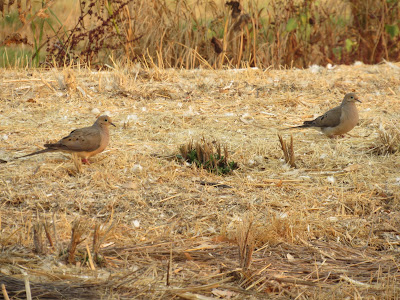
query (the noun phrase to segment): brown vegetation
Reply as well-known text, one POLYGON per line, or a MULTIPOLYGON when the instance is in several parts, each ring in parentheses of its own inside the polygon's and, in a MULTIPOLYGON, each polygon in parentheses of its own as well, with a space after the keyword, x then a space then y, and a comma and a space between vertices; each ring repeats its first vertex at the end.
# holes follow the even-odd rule
MULTIPOLYGON (((39 64, 62 66, 78 63, 101 67, 118 60, 146 63, 162 68, 212 68, 254 66, 261 68, 287 66, 307 67, 313 64, 350 64, 358 60, 367 63, 379 63, 385 60, 399 61, 400 57, 400 0, 354 0, 300 1, 290 0, 257 2, 223 1, 202 1, 130 0, 102 1, 88 0, 75 2, 78 16, 67 18, 68 9, 53 11, 56 1, 43 2, 41 7, 31 7, 30 2, 18 9, 18 17, 13 24, 10 20, 5 36, 0 36, 3 45, 11 52, 12 44, 23 44, 34 52, 30 60, 39 64)), ((11 64, 8 55, 3 55, 3 65, 11 64)), ((16 12, 12 5, 7 12, 16 12)))
MULTIPOLYGON (((186 70, 143 69, 130 65, 113 65, 114 71, 98 71, 82 68, 73 70, 74 89, 67 88, 72 72, 61 70, 0 70, 0 109, 2 116, 0 127, 0 158, 9 162, 0 164, 0 282, 10 297, 24 298, 27 285, 33 297, 51 298, 156 299, 200 299, 205 297, 246 299, 285 298, 311 299, 376 298, 399 298, 399 200, 400 191, 399 154, 391 144, 399 137, 392 127, 400 120, 399 88, 400 68, 399 64, 385 63, 377 66, 356 65, 302 70, 186 70), (339 103, 345 93, 354 89, 360 97, 360 123, 343 139, 330 139, 312 129, 292 130, 297 169, 287 167, 277 136, 278 130, 301 123, 339 103), (77 166, 68 154, 52 153, 16 160, 11 159, 41 148, 49 140, 57 140, 73 129, 91 124, 97 115, 108 112, 118 127, 112 129, 110 146, 94 158, 91 165, 77 166), (225 176, 184 165, 171 157, 178 155, 180 146, 204 137, 228 146, 229 159, 239 163, 240 168, 225 176), (383 129, 389 134, 383 138, 383 129)), ((283 141, 289 139, 287 131, 281 131, 283 141)))

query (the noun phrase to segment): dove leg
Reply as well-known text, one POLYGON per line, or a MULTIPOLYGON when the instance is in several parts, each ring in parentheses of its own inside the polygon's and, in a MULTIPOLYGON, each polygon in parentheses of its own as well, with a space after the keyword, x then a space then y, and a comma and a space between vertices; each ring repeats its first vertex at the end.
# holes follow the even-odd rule
POLYGON ((343 134, 341 135, 335 135, 329 136, 330 139, 334 139, 345 138, 345 135, 343 134))

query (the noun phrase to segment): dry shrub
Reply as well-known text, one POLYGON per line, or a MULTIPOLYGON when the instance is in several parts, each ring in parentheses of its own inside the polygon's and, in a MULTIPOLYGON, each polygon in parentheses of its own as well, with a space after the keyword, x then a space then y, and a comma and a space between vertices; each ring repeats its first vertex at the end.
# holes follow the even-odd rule
MULTIPOLYGON (((284 212, 271 215, 265 219, 260 219, 249 213, 240 218, 236 218, 222 230, 222 234, 228 239, 236 242, 239 247, 239 263, 241 267, 245 269, 250 265, 251 259, 251 254, 255 247, 259 248, 266 244, 275 245, 283 242, 294 243, 299 243, 302 239, 306 239, 314 234, 312 228, 313 228, 312 221, 294 212, 284 212)), ((317 229, 323 231, 321 228, 317 229)))
POLYGON ((288 218, 285 212, 280 215, 269 218, 264 224, 259 224, 255 230, 255 234, 258 244, 262 245, 267 243, 272 244, 276 244, 282 242, 288 242, 297 243, 300 238, 305 238, 307 231, 307 220, 301 220, 300 216, 296 215, 292 215, 288 218))
MULTIPOLYGON (((120 0, 109 2, 98 2, 94 0, 80 1, 80 15, 73 24, 64 25, 59 20, 64 12, 58 12, 59 17, 48 7, 44 7, 25 23, 25 27, 33 22, 40 21, 44 24, 43 33, 47 33, 48 38, 37 46, 35 40, 35 56, 42 50, 47 49, 47 63, 61 66, 77 61, 93 65, 112 64, 115 58, 130 61, 137 61, 162 68, 196 68, 200 66, 208 68, 255 66, 263 68, 271 66, 276 67, 285 66, 306 67, 312 64, 349 63, 360 60, 366 63, 376 63, 385 60, 398 60, 400 56, 400 33, 398 19, 400 12, 400 0, 385 1, 387 0, 310 1, 281 0, 262 5, 253 0, 243 4, 237 1, 222 2, 212 1, 200 2, 155 0, 150 2, 143 0, 120 0)), ((25 37, 19 35, 18 39, 6 38, 2 44, 18 43, 29 44, 25 37)), ((23 11, 19 18, 25 20, 23 11)), ((13 36, 14 32, 10 32, 9 37, 13 36)))
POLYGON ((125 1, 121 0, 99 3, 96 0, 80 1, 80 15, 76 24, 69 32, 62 28, 51 38, 47 40, 48 45, 47 50, 47 59, 49 63, 54 63, 59 66, 68 65, 73 61, 80 61, 88 64, 97 63, 109 55, 114 50, 123 49, 126 43, 132 43, 135 41, 126 39, 130 37, 127 33, 123 33, 120 28, 121 24, 125 22, 121 17, 124 9, 132 0, 125 1))
POLYGON ((393 126, 392 128, 392 126, 385 129, 386 128, 380 128, 378 131, 378 136, 373 146, 372 147, 372 152, 378 155, 382 155, 393 154, 399 151, 400 147, 400 132, 397 128, 393 126))
POLYGON ((399 60, 400 56, 399 48, 400 36, 399 27, 400 1, 376 0, 349 0, 351 12, 352 21, 349 28, 352 33, 347 39, 351 39, 351 44, 348 40, 344 41, 351 46, 351 54, 349 58, 349 62, 358 57, 365 63, 375 63, 380 62, 384 59, 399 60))

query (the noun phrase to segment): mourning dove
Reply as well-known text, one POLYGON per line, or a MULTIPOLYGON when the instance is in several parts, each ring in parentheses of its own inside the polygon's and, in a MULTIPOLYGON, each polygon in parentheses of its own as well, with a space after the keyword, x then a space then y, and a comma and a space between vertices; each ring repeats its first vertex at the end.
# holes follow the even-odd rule
POLYGON ((109 140, 109 130, 108 126, 111 125, 115 126, 112 122, 110 117, 103 115, 98 118, 92 126, 73 130, 70 134, 57 142, 52 144, 44 144, 45 149, 23 156, 17 158, 26 157, 47 152, 52 152, 61 151, 69 153, 76 153, 78 157, 82 158, 82 162, 89 164, 88 158, 89 158, 103 151, 107 147, 109 140))
POLYGON ((358 110, 355 104, 356 101, 361 103, 356 94, 354 93, 349 93, 345 95, 345 96, 341 104, 338 106, 328 111, 322 115, 311 121, 304 121, 303 125, 297 126, 291 128, 305 128, 312 127, 320 130, 326 135, 331 138, 336 135, 342 135, 348 132, 354 128, 357 124, 359 120, 358 110))

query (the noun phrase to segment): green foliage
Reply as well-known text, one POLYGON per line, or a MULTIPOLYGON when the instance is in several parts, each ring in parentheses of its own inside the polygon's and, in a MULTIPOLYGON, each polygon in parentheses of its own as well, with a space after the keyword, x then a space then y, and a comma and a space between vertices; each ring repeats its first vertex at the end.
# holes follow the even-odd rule
POLYGON ((31 28, 33 33, 34 45, 34 52, 32 64, 37 67, 39 66, 40 53, 43 36, 44 30, 45 20, 43 19, 38 19, 37 21, 33 21, 31 24, 31 28))
POLYGON ((399 39, 398 17, 400 14, 400 0, 348 0, 350 4, 351 16, 351 22, 347 26, 347 31, 353 35, 349 38, 356 43, 357 47, 353 50, 348 58, 358 59, 366 63, 376 63, 380 62, 384 59, 388 60, 395 59, 397 60, 400 54, 399 39), (382 30, 382 24, 385 24, 385 30, 382 30))
POLYGON ((195 142, 191 141, 187 144, 180 147, 179 150, 181 155, 177 155, 178 160, 179 159, 195 165, 199 168, 203 168, 210 172, 215 173, 219 175, 225 175, 230 173, 234 170, 238 168, 238 164, 233 161, 228 161, 228 153, 226 145, 222 150, 220 143, 211 143, 207 141, 203 138, 201 142, 195 142))
POLYGON ((349 25, 349 20, 347 20, 341 16, 330 15, 329 18, 330 23, 332 24, 332 28, 336 28, 334 27, 340 28, 344 28, 349 25))
MULTIPOLYGON (((28 39, 26 35, 23 38, 20 33, 16 33, 9 34, 6 38, 6 46, 0 49, 0 67, 25 67, 29 66, 38 67, 43 61, 44 56, 43 50, 49 40, 44 41, 49 27, 58 36, 53 26, 53 19, 47 16, 47 12, 51 12, 53 17, 62 25, 56 15, 51 11, 49 7, 45 7, 45 2, 42 2, 39 9, 42 9, 41 13, 27 13, 23 18, 26 22, 29 20, 30 35, 30 39, 28 39), (29 40, 33 41, 32 45, 29 40)), ((0 22, 0 26, 5 27, 13 32, 17 32, 19 27, 23 26, 19 17, 19 13, 15 10, 4 17, 4 22, 0 22)))
POLYGON ((290 32, 296 29, 297 27, 297 19, 295 18, 290 18, 287 23, 286 27, 286 31, 289 32, 290 32))
POLYGON ((4 46, 0 47, 0 68, 24 68, 28 66, 32 56, 34 52, 32 50, 20 47, 7 47, 4 46))
POLYGON ((343 47, 334 47, 332 50, 332 52, 334 55, 337 61, 338 59, 338 61, 342 60, 342 53, 343 47))
POLYGON ((10 13, 5 15, 4 18, 0 18, 0 26, 3 27, 3 28, 12 26, 16 24, 21 24, 20 19, 19 21, 19 16, 17 11, 14 11, 10 13))
POLYGON ((355 43, 350 39, 346 39, 345 42, 345 48, 347 52, 351 52, 353 50, 353 46, 357 44, 355 43))
POLYGON ((80 1, 80 12, 73 24, 63 24, 65 11, 54 11, 47 2, 35 3, 36 10, 19 16, 15 4, 13 10, 0 21, 0 26, 12 33, 22 26, 20 19, 29 23, 24 26, 31 29, 27 42, 32 43, 33 51, 31 65, 38 66, 44 62, 43 57, 49 62, 61 66, 78 60, 82 63, 101 66, 110 62, 110 53, 114 58, 141 62, 151 67, 194 68, 201 66, 213 68, 255 66, 262 68, 286 66, 306 67, 312 64, 324 64, 329 61, 336 64, 351 63, 358 60, 368 63, 377 63, 383 60, 396 60, 400 55, 400 24, 398 18, 400 14, 400 0, 338 0, 335 5, 328 1, 311 0, 307 1, 281 0, 261 4, 255 0, 248 1, 246 5, 235 8, 217 0, 192 2, 188 0, 174 1, 154 0, 150 6, 146 0, 120 0, 100 2, 94 0, 80 1), (36 14, 40 5, 43 11, 40 15, 36 14), (382 24, 386 24, 383 31, 382 24))
POLYGON ((385 29, 388 34, 389 34, 392 39, 398 36, 400 32, 399 27, 397 24, 395 25, 385 25, 385 29))

